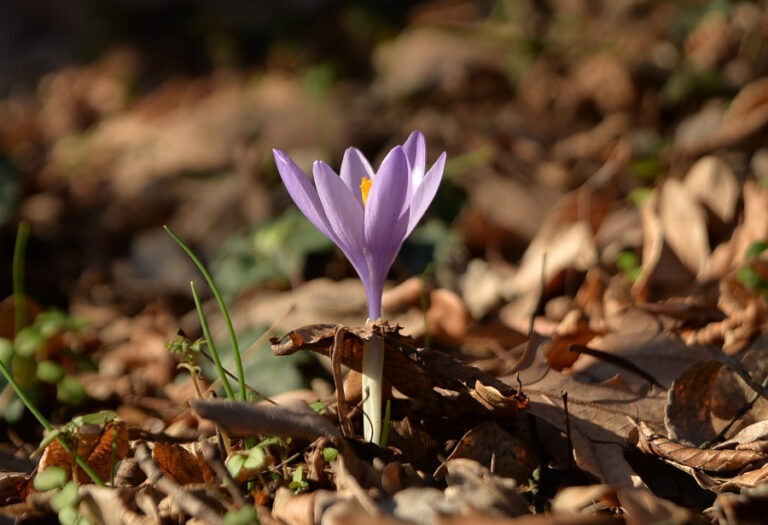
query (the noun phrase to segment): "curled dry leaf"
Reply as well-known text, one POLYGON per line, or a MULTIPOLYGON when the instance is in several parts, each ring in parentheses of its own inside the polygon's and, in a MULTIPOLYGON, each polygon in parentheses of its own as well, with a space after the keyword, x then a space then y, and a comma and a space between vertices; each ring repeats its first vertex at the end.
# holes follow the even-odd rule
POLYGON ((684 470, 692 469, 717 474, 736 473, 748 467, 758 467, 768 462, 768 455, 748 450, 727 450, 701 449, 676 442, 656 433, 645 424, 641 422, 638 427, 638 447, 645 453, 656 456, 668 463, 684 470))
POLYGON ((338 330, 343 330, 339 351, 342 364, 360 372, 362 366, 363 340, 370 338, 375 331, 385 342, 387 353, 384 362, 384 380, 407 396, 418 400, 421 407, 434 416, 456 416, 462 413, 489 414, 512 416, 527 408, 527 399, 524 394, 503 381, 472 366, 464 364, 437 350, 416 348, 410 339, 400 334, 398 327, 390 327, 387 323, 377 322, 361 328, 346 328, 339 325, 311 325, 296 329, 281 338, 271 338, 273 352, 277 355, 288 355, 303 349, 330 356, 333 350, 338 330))

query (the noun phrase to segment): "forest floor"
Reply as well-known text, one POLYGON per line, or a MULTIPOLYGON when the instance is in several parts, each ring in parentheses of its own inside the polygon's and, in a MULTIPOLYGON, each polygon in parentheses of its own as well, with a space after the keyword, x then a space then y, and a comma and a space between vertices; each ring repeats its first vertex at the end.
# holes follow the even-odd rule
MULTIPOLYGON (((265 13, 215 11, 238 29, 173 41, 180 28, 199 28, 201 13, 183 10, 148 37, 112 41, 87 61, 62 63, 6 92, 0 105, 0 359, 13 377, 0 380, 0 523, 60 523, 511 524, 763 523, 768 505, 768 301, 768 13, 763 2, 552 1, 546 2, 422 2, 392 18, 348 4, 323 13, 268 14, 296 27, 290 36, 269 35, 256 51, 241 44, 251 36, 241 28, 265 13), (425 133, 429 165, 445 150, 448 160, 438 197, 395 261, 384 297, 385 323, 366 325, 366 293, 347 261, 295 208, 278 177, 271 149, 283 149, 306 171, 317 158, 337 169, 346 147, 357 146, 376 164, 414 129, 425 133), (381 448, 362 439, 360 365, 363 342, 374 333, 385 340, 386 445, 381 448), (222 296, 219 304, 195 263, 163 226, 175 233, 203 261, 222 296), (202 297, 206 337, 189 282, 202 297), (189 54, 203 63, 179 68, 189 54), (216 355, 230 375, 217 375, 216 355), (12 386, 25 393, 31 412, 12 386)), ((163 15, 163 2, 146 2, 109 16, 163 15)), ((19 50, 18 64, 56 44, 42 39, 19 50)))

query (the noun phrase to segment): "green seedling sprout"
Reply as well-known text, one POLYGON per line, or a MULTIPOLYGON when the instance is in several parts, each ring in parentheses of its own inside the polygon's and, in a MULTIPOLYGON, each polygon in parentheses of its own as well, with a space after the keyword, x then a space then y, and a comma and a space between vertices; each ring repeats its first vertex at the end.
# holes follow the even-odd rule
MULTIPOLYGON (((12 278, 14 302, 16 309, 16 328, 17 333, 26 325, 26 307, 24 298, 23 275, 25 248, 29 228, 27 224, 22 222, 18 229, 13 258, 13 274, 12 278), (20 325, 19 320, 25 321, 20 325)), ((0 372, 5 378, 8 384, 29 411, 47 432, 56 432, 53 426, 32 401, 16 380, 4 362, 0 359, 0 372)), ((56 434, 56 438, 61 445, 74 459, 76 463, 89 477, 94 483, 100 486, 104 486, 103 482, 86 461, 76 453, 60 435, 56 434)))

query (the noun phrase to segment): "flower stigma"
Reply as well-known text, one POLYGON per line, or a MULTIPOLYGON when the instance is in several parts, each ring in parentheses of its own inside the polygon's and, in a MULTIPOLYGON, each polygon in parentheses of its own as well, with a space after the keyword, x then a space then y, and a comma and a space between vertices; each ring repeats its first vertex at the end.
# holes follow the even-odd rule
POLYGON ((363 177, 360 184, 363 205, 366 204, 369 192, 372 185, 372 180, 367 177, 363 177))

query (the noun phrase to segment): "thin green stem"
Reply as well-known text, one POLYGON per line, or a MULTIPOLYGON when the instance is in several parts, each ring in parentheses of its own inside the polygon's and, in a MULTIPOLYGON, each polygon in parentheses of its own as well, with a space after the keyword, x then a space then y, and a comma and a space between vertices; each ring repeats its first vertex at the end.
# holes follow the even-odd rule
POLYGON ((19 333, 20 330, 26 326, 27 322, 26 316, 27 310, 26 305, 24 283, 25 255, 27 242, 29 234, 29 227, 28 223, 21 221, 18 227, 13 255, 12 272, 12 281, 14 302, 15 324, 15 333, 19 333))
POLYGON ((208 344, 213 361, 228 398, 234 400, 236 397, 227 377, 227 373, 222 364, 208 325, 207 319, 194 282, 190 283, 194 301, 201 324, 202 330, 208 344))
MULTIPOLYGON (((0 359, 0 373, 2 373, 8 383, 22 402, 44 428, 49 432, 54 430, 53 426, 37 408, 15 380, 5 364, 0 359)), ((83 458, 73 452, 65 440, 61 437, 57 436, 57 440, 66 451, 73 456, 77 464, 90 478, 96 485, 104 486, 104 483, 97 474, 83 458)))
POLYGON ((362 386, 364 399, 363 406, 363 411, 365 415, 363 428, 365 439, 379 445, 381 440, 382 416, 381 412, 382 400, 382 384, 384 352, 383 340, 375 332, 369 340, 364 341, 362 371, 362 386))
POLYGON ((247 394, 244 369, 237 339, 229 313, 219 290, 210 274, 197 256, 192 251, 167 225, 163 227, 188 255, 196 265, 204 277, 214 296, 225 321, 232 346, 239 386, 239 398, 244 401, 247 400, 247 394))

